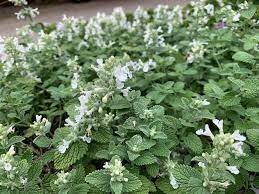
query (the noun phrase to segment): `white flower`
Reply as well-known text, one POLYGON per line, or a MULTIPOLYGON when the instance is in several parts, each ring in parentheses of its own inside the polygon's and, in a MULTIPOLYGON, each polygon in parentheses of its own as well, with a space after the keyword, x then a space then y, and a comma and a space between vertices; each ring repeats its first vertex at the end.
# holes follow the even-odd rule
POLYGON ((12 145, 9 149, 7 153, 7 155, 12 156, 15 154, 14 146, 12 145))
POLYGON ((240 17, 240 13, 238 13, 233 16, 233 21, 235 22, 239 21, 240 17))
POLYGON ((7 171, 11 171, 12 169, 12 165, 9 163, 4 163, 4 169, 7 171))
POLYGON ((29 3, 25 0, 7 0, 12 3, 16 6, 19 6, 26 5, 29 3))
POLYGON ((232 143, 232 147, 241 155, 245 154, 244 153, 242 148, 243 144, 243 142, 237 142, 233 144, 232 143))
POLYGON ((56 26, 57 30, 60 31, 64 31, 65 27, 65 25, 61 22, 59 22, 56 26))
POLYGON ((205 164, 203 162, 199 162, 198 165, 199 166, 202 168, 206 168, 205 164))
POLYGON ((241 142, 246 140, 246 137, 240 134, 239 131, 240 130, 238 130, 234 131, 234 133, 230 136, 232 136, 234 140, 238 141, 242 141, 241 142))
POLYGON ((27 182, 29 180, 25 177, 22 177, 21 175, 20 180, 20 181, 24 186, 27 182))
POLYGON ((202 135, 211 137, 215 137, 214 136, 211 131, 208 124, 205 125, 205 131, 204 129, 200 129, 196 131, 197 136, 198 135, 202 135))
POLYGON ((67 149, 68 149, 71 142, 72 141, 69 141, 63 140, 62 144, 59 146, 58 147, 58 151, 63 154, 64 153, 65 153, 67 149))
POLYGON ((43 115, 36 115, 36 122, 41 122, 42 116, 43 115))
POLYGON ((209 15, 213 16, 214 14, 214 5, 210 4, 209 4, 204 7, 209 15))
POLYGON ((117 88, 120 89, 122 89, 124 87, 124 83, 128 78, 132 78, 132 73, 127 66, 122 66, 124 67, 119 66, 115 68, 114 72, 114 76, 116 79, 117 88))
POLYGON ((203 100, 202 101, 202 105, 205 106, 210 105, 210 102, 207 101, 207 99, 203 100))
POLYGON ((65 119, 65 123, 66 121, 65 126, 69 126, 73 128, 76 128, 77 124, 70 119, 69 118, 65 119))
POLYGON ((187 63, 193 63, 195 58, 193 54, 191 53, 189 53, 187 59, 187 63))
POLYGON ((149 59, 145 64, 144 62, 143 71, 144 72, 148 72, 150 68, 152 68, 156 66, 156 63, 151 59, 149 59))
POLYGON ((236 166, 227 166, 227 170, 228 170, 232 173, 236 175, 239 174, 239 171, 236 166))
POLYGON ((224 0, 217 0, 218 3, 220 7, 223 7, 224 5, 224 0))
POLYGON ((128 87, 126 88, 121 90, 123 94, 123 96, 126 96, 124 97, 128 96, 128 95, 130 88, 130 87, 128 87))
POLYGON ((177 182, 175 177, 172 175, 170 175, 170 185, 175 189, 177 189, 179 186, 177 182))
POLYGON ((223 132, 223 120, 214 119, 212 120, 214 124, 218 127, 219 130, 223 132))
POLYGON ((71 85, 72 89, 76 89, 78 86, 79 79, 80 77, 78 73, 77 72, 73 74, 73 77, 71 81, 71 85))
POLYGON ((81 138, 84 142, 91 143, 92 140, 91 137, 85 135, 83 136, 78 137, 81 138))

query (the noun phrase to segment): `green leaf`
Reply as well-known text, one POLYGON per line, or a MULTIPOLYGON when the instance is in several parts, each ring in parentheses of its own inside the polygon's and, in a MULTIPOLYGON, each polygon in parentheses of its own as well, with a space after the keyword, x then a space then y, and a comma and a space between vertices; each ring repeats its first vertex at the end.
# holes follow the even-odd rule
POLYGON ((185 137, 183 139, 184 145, 188 148, 194 153, 199 155, 200 154, 201 154, 203 150, 202 148, 202 144, 201 140, 197 135, 190 133, 185 137))
POLYGON ((137 190, 142 186, 142 182, 140 181, 138 177, 130 173, 125 173, 125 178, 128 178, 128 181, 127 182, 123 182, 123 190, 122 188, 123 193, 130 192, 137 190))
POLYGON ((68 194, 87 194, 89 192, 90 188, 90 186, 86 183, 81 183, 83 184, 78 184, 71 186, 73 187, 69 189, 68 194))
POLYGON ((108 104, 111 109, 115 109, 116 110, 128 108, 130 107, 130 103, 128 102, 126 98, 125 98, 120 95, 115 95, 112 99, 108 104))
POLYGON ((249 142, 259 151, 259 129, 248 129, 246 132, 249 142))
POLYGON ((177 190, 173 189, 173 188, 170 184, 170 180, 167 178, 160 178, 162 179, 159 179, 156 181, 156 185, 159 189, 160 190, 164 193, 167 194, 184 194, 182 193, 181 193, 177 190))
POLYGON ((194 194, 209 194, 211 193, 207 190, 206 189, 203 185, 203 180, 201 179, 199 179, 191 177, 188 184, 190 192, 194 194))
POLYGON ((242 51, 239 51, 235 53, 232 57, 234 60, 239 61, 246 63, 253 64, 257 61, 254 60, 254 56, 246 52, 242 51))
POLYGON ((259 172, 259 156, 257 155, 250 155, 246 158, 245 158, 243 163, 242 166, 245 170, 253 172, 259 172))
POLYGON ((140 154, 129 151, 127 151, 128 156, 130 161, 133 161, 140 156, 140 154))
POLYGON ((241 11, 241 16, 247 19, 250 19, 255 15, 256 11, 256 6, 255 5, 251 5, 248 9, 244 10, 241 11))
POLYGON ((189 191, 190 190, 189 185, 189 180, 192 178, 202 179, 201 173, 196 169, 189 166, 183 165, 177 165, 172 169, 172 173, 173 175, 176 179, 178 183, 181 190, 189 191))
POLYGON ((74 143, 69 147, 69 149, 63 154, 57 152, 54 159, 54 164, 55 168, 60 169, 64 169, 68 167, 73 164, 80 159, 85 155, 88 149, 87 144, 81 141, 79 141, 74 143))
POLYGON ((43 165, 41 161, 37 161, 33 163, 28 172, 28 177, 30 181, 35 179, 39 178, 40 175, 42 171, 43 165))
POLYGON ((229 94, 225 95, 221 100, 220 98, 219 103, 222 107, 235 106, 240 104, 241 98, 233 94, 229 94))
POLYGON ((110 184, 112 191, 116 194, 121 194, 122 192, 123 184, 120 182, 111 181, 110 184))
POLYGON ((11 137, 8 141, 8 143, 6 147, 10 147, 10 146, 15 144, 18 143, 23 142, 21 141, 25 140, 25 138, 21 136, 15 136, 11 137))
POLYGON ((52 142, 53 141, 49 138, 45 136, 39 136, 35 138, 33 142, 38 146, 41 148, 45 148, 49 147, 52 142))
POLYGON ((106 192, 111 192, 110 181, 111 178, 110 173, 108 170, 97 170, 87 175, 85 179, 86 182, 95 186, 96 187, 100 190, 106 192))
POLYGON ((155 163, 154 164, 148 165, 146 165, 146 169, 148 174, 153 177, 154 177, 158 176, 159 172, 159 165, 155 163))
POLYGON ((157 162, 157 158, 152 154, 149 152, 145 152, 142 154, 136 159, 134 160, 134 164, 135 164, 139 166, 145 165, 149 165, 157 162))
POLYGON ((150 148, 156 144, 157 143, 153 140, 151 140, 143 138, 139 135, 135 135, 128 141, 126 141, 126 143, 130 150, 132 150, 134 152, 139 152, 150 148))

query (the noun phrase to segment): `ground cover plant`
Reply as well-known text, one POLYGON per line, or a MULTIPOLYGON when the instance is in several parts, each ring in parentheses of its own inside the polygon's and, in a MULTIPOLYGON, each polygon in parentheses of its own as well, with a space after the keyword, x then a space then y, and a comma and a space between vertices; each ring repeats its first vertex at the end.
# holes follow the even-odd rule
POLYGON ((122 8, 117 8, 109 15, 100 13, 88 20, 64 17, 63 21, 57 24, 44 24, 35 22, 33 18, 39 11, 26 7, 26 0, 12 0, 16 5, 25 7, 16 15, 21 19, 30 19, 30 24, 17 30, 17 37, 6 37, 1 39, 0 48, 0 124, 0 193, 49 193, 72 194, 131 193, 137 194, 160 193, 172 194, 185 193, 207 194, 212 193, 254 193, 259 187, 259 77, 258 54, 259 50, 258 11, 256 5, 245 1, 195 1, 184 7, 160 5, 153 9, 146 10, 139 8, 133 13, 125 13, 122 8))

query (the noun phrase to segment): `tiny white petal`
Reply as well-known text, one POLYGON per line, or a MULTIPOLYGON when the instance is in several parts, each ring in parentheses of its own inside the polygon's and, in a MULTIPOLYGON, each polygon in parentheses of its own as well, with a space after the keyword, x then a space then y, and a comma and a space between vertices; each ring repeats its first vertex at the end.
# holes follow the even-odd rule
POLYGON ((228 170, 232 173, 237 175, 238 173, 239 175, 239 171, 236 166, 227 166, 227 170, 228 170))
POLYGON ((238 130, 234 131, 234 133, 232 135, 232 137, 235 139, 233 140, 241 141, 245 141, 246 139, 246 137, 240 134, 239 131, 240 130, 238 130))
POLYGON ((170 177, 170 182, 171 186, 175 189, 177 189, 179 186, 174 176, 172 174, 170 177))
POLYGON ((206 168, 205 164, 203 162, 199 162, 198 165, 199 166, 203 168, 206 168))
POLYGON ((7 171, 11 171, 12 169, 12 165, 9 163, 4 163, 4 169, 7 171))
POLYGON ((212 120, 215 125, 222 131, 223 131, 223 120, 214 119, 212 120))
POLYGON ((204 134, 204 130, 202 129, 200 129, 196 131, 196 134, 199 135, 203 135, 204 134))
POLYGON ((205 125, 205 130, 203 135, 207 136, 212 137, 213 135, 210 129, 208 124, 205 125))
POLYGON ((62 145, 58 146, 58 151, 63 154, 63 153, 67 152, 66 151, 69 147, 70 141, 63 140, 63 141, 62 145))
POLYGON ((237 142, 232 145, 235 150, 240 154, 243 155, 243 153, 244 153, 242 148, 243 144, 243 142, 237 142))

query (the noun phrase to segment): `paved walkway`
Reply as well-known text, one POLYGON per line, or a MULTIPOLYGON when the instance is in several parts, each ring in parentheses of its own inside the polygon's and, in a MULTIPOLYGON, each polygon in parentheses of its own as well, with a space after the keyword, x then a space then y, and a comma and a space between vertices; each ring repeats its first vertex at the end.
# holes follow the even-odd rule
MULTIPOLYGON (((94 0, 92 1, 78 4, 74 3, 66 3, 54 5, 47 5, 39 7, 40 14, 37 18, 38 21, 45 22, 56 22, 61 20, 63 15, 71 16, 88 18, 94 15, 98 12, 103 12, 110 13, 114 7, 122 6, 125 10, 130 11, 135 10, 139 5, 144 8, 153 7, 159 4, 166 4, 171 5, 180 4, 182 5, 188 2, 188 0, 94 0)), ((0 35, 2 36, 15 35, 15 29, 24 25, 24 21, 18 21, 14 15, 15 12, 17 12, 17 8, 13 7, 0 7, 0 35)))

